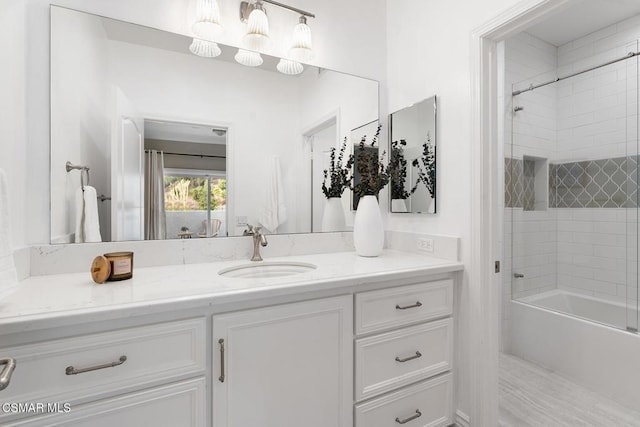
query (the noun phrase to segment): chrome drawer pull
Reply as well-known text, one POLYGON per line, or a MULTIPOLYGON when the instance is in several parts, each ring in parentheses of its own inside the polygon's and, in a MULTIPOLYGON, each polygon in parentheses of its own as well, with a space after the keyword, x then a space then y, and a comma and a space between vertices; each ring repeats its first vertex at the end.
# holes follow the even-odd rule
POLYGON ((220 344, 220 364, 221 374, 218 379, 222 383, 224 383, 225 379, 225 364, 224 362, 225 354, 224 339, 219 339, 218 343, 220 344))
POLYGON ((394 420, 399 424, 405 424, 420 417, 421 417, 422 413, 418 410, 416 410, 414 415, 411 416, 403 420, 400 420, 398 417, 394 420))
POLYGON ((418 351, 417 352, 416 350, 415 355, 402 359, 400 357, 396 357, 395 360, 398 362, 402 363, 419 358, 423 355, 418 351))
POLYGON ((418 301, 416 303, 412 305, 404 306, 396 305, 395 309, 396 308, 398 310, 403 310, 420 307, 422 306, 422 302, 418 301))
POLYGON ((5 366, 0 373, 0 390, 4 390, 9 386, 12 374, 16 366, 16 361, 12 358, 5 358, 0 360, 0 365, 5 365, 5 366))
POLYGON ((88 372, 102 369, 115 367, 123 364, 128 358, 124 355, 119 358, 119 361, 115 362, 108 363, 87 368, 76 369, 72 366, 68 366, 65 371, 66 375, 74 375, 88 372))

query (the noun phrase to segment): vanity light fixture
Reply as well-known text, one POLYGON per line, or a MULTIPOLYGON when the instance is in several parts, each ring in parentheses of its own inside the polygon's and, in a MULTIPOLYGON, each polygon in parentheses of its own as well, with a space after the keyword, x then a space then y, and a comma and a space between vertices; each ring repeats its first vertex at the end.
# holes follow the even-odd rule
POLYGON ((250 13, 247 20, 247 32, 243 38, 243 44, 247 49, 255 51, 262 50, 270 46, 271 42, 269 35, 269 24, 262 0, 258 0, 253 4, 253 8, 250 13))
POLYGON ((216 40, 223 32, 223 28, 221 24, 220 11, 217 0, 196 0, 196 18, 192 27, 192 31, 197 38, 208 40, 216 40))
MULTIPOLYGON (((293 42, 286 58, 281 59, 276 68, 280 73, 292 75, 303 73, 304 68, 301 62, 306 62, 313 58, 311 29, 307 24, 307 17, 315 18, 315 14, 272 0, 249 0, 240 2, 240 20, 247 24, 247 31, 242 40, 243 47, 239 49, 234 58, 239 63, 246 66, 256 67, 262 65, 263 60, 259 52, 264 50, 270 46, 269 23, 264 5, 266 3, 292 11, 299 15, 299 20, 293 30, 293 42)), ((221 49, 215 42, 223 32, 217 0, 196 0, 196 18, 192 28, 195 37, 189 49, 193 53, 199 56, 212 58, 221 55, 221 49)))
POLYGON ((217 43, 205 40, 194 38, 192 43, 189 48, 192 53, 198 56, 212 58, 219 56, 222 52, 220 48, 217 43))
POLYGON ((300 63, 292 60, 286 59, 280 59, 280 60, 276 67, 279 72, 284 74, 291 75, 296 75, 302 73, 304 69, 303 65, 300 63))
POLYGON ((247 49, 256 50, 264 49, 270 43, 269 34, 269 26, 264 3, 268 3, 272 5, 292 11, 299 15, 299 22, 295 26, 293 32, 293 42, 291 48, 288 53, 290 59, 298 62, 310 60, 313 56, 311 30, 307 23, 307 18, 315 18, 315 14, 272 0, 251 0, 249 1, 241 1, 240 6, 240 20, 247 24, 247 32, 243 39, 243 44, 247 49))
POLYGON ((311 30, 307 23, 307 19, 305 15, 300 15, 299 22, 294 28, 293 35, 293 45, 289 51, 289 57, 294 60, 305 62, 309 61, 313 56, 311 30))
POLYGON ((234 58, 237 62, 243 65, 251 67, 256 67, 262 65, 263 61, 262 57, 258 52, 254 52, 243 49, 239 49, 234 58))

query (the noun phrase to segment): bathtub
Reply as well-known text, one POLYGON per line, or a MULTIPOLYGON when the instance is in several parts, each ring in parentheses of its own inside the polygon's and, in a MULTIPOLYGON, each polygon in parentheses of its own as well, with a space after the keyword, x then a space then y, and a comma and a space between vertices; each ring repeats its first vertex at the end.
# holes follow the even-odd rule
MULTIPOLYGON (((553 311, 557 311, 579 317, 588 320, 625 330, 627 326, 627 308, 624 303, 609 301, 590 296, 558 289, 520 299, 519 301, 553 311)), ((637 315, 637 310, 630 314, 630 316, 637 315)))
POLYGON ((640 335, 619 328, 626 328, 627 311, 625 305, 558 289, 511 302, 511 309, 506 352, 537 364, 558 373, 587 388, 636 410, 640 410, 640 335))

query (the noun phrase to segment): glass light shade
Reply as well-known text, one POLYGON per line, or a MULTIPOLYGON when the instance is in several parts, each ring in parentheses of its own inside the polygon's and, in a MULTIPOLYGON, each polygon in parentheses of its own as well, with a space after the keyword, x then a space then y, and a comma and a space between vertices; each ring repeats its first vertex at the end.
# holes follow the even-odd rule
POLYGON ((302 19, 294 28, 293 35, 293 45, 289 52, 289 57, 294 60, 305 62, 313 58, 312 39, 310 27, 306 24, 306 20, 302 19))
POLYGON ((240 48, 234 58, 239 63, 246 66, 255 67, 262 65, 263 60, 260 54, 256 52, 251 52, 240 48))
POLYGON ((286 59, 280 59, 280 60, 276 67, 278 71, 284 74, 291 75, 296 75, 302 73, 304 69, 303 65, 298 62, 286 59))
POLYGON ((192 27, 192 31, 196 37, 210 40, 215 39, 221 35, 223 31, 221 23, 219 6, 218 5, 217 0, 197 0, 196 9, 196 18, 192 27))
POLYGON ((189 48, 192 53, 198 56, 212 58, 219 56, 221 54, 221 50, 217 43, 209 41, 198 39, 194 39, 189 48))
POLYGON ((250 13, 247 24, 247 32, 243 38, 243 44, 247 49, 254 50, 262 50, 269 46, 271 41, 269 37, 269 26, 268 19, 265 13, 261 8, 261 6, 258 6, 250 13))

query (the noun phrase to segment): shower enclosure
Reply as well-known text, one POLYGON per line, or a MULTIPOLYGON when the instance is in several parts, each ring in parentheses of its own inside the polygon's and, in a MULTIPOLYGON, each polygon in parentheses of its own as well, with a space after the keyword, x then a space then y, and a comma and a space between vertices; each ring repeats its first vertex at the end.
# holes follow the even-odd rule
POLYGON ((638 332, 638 94, 638 42, 632 42, 578 60, 562 57, 560 50, 554 72, 530 78, 512 86, 511 106, 506 103, 511 115, 511 144, 505 146, 505 227, 506 257, 510 259, 511 296, 513 300, 584 319, 634 333, 638 332))

